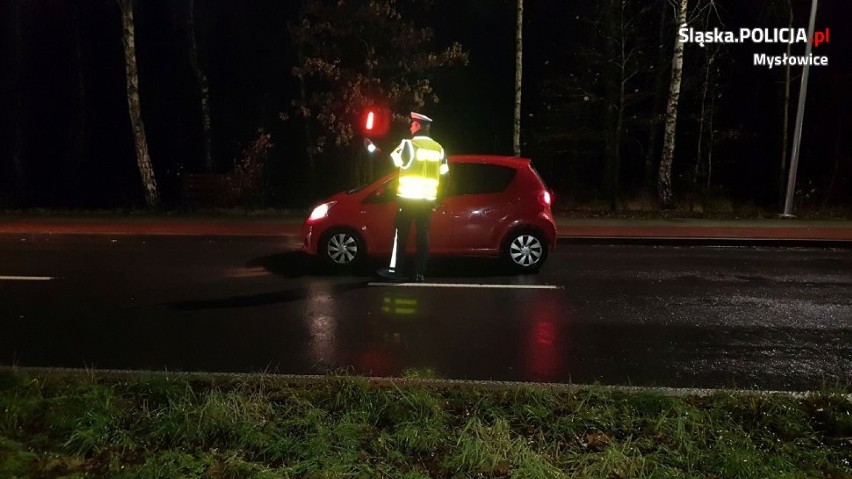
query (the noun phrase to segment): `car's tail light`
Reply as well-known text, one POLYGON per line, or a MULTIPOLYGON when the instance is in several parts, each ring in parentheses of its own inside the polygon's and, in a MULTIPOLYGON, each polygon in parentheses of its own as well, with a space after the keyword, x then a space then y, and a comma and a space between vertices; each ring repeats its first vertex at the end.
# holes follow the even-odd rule
POLYGON ((539 194, 539 198, 538 198, 541 205, 547 207, 551 206, 552 200, 552 196, 550 192, 546 190, 544 190, 539 194))
POLYGON ((332 200, 331 202, 324 203, 314 208, 309 217, 307 221, 316 221, 326 217, 330 208, 337 202, 332 200))

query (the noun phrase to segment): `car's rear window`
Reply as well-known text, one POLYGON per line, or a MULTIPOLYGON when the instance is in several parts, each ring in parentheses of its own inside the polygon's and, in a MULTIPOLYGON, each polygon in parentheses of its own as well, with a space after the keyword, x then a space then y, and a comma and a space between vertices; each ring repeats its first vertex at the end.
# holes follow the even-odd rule
POLYGON ((451 163, 446 185, 445 196, 495 193, 503 191, 509 185, 516 174, 516 170, 510 167, 498 165, 470 163, 451 163))

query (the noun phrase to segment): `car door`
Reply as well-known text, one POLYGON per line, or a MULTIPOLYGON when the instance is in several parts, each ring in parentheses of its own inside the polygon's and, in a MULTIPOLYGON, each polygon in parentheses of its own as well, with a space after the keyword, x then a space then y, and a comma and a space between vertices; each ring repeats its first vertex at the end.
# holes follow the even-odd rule
MULTIPOLYGON (((386 182, 373 189, 363 200, 360 211, 364 232, 367 237, 369 254, 389 254, 392 250, 395 231, 395 221, 397 210, 397 193, 398 178, 394 175, 386 182)), ((430 252, 440 253, 448 251, 452 243, 453 228, 450 223, 450 218, 435 211, 431 216, 430 239, 430 252)), ((412 224, 407 233, 409 234, 408 251, 412 252, 416 251, 415 230, 412 224)))
POLYGON ((456 253, 473 253, 494 249, 496 233, 506 215, 509 199, 504 198, 504 192, 515 175, 516 170, 509 167, 484 163, 457 163, 451 165, 445 195, 437 211, 452 230, 452 240, 448 249, 456 253))
POLYGON ((396 196, 397 176, 391 176, 384 182, 372 187, 372 191, 362 200, 360 211, 360 223, 363 228, 362 233, 366 240, 369 253, 373 255, 389 254, 391 250, 394 232, 394 222, 397 209, 396 196))

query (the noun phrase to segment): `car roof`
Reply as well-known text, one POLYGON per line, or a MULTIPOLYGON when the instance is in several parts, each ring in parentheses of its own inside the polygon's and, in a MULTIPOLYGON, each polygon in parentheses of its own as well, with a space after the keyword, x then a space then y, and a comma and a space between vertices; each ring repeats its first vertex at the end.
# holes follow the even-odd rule
POLYGON ((449 155, 447 158, 449 163, 477 163, 492 164, 511 167, 517 169, 525 166, 529 164, 531 160, 528 158, 509 156, 481 154, 466 154, 462 155, 449 155))

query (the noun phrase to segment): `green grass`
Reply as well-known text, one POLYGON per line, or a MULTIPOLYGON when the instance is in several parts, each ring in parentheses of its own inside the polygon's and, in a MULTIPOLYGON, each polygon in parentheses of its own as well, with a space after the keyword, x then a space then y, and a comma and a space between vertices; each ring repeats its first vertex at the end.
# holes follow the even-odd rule
POLYGON ((269 375, 235 377, 154 374, 117 377, 93 372, 37 373, 6 369, 0 375, 0 478, 408 478, 720 478, 852 478, 852 403, 840 393, 827 391, 800 398, 727 392, 708 396, 671 397, 651 392, 626 393, 592 387, 581 389, 514 388, 490 389, 416 381, 381 384, 359 377, 331 376, 314 382, 288 382, 269 375))

